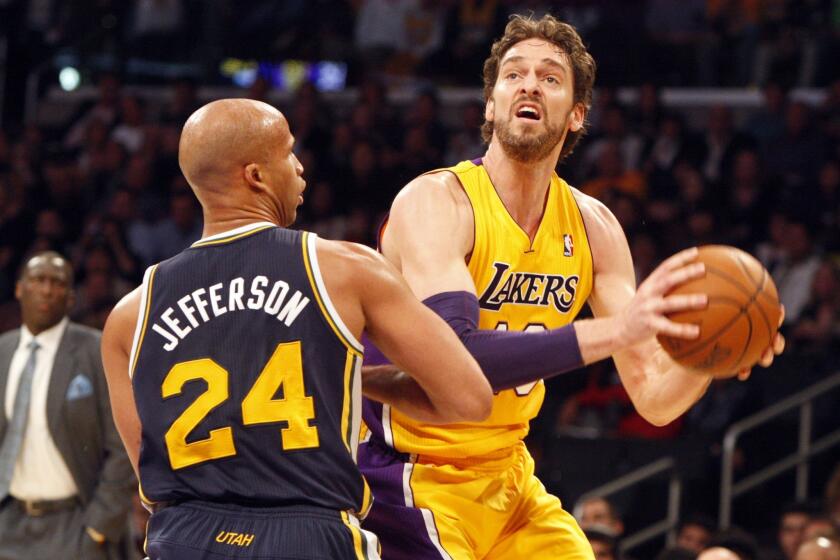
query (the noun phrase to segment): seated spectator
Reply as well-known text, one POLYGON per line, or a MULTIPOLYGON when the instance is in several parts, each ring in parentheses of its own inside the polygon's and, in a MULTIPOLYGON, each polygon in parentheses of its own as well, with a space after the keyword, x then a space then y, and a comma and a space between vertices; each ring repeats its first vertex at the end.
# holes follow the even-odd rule
POLYGON ((696 560, 742 560, 739 556, 732 551, 721 547, 715 547, 702 551, 696 560))
POLYGON ((584 529, 584 533, 591 545, 593 550, 595 560, 619 560, 616 538, 607 532, 597 528, 592 528, 588 529, 584 529))
POLYGON ((697 513, 690 516, 680 524, 676 539, 676 545, 681 548, 692 552, 696 555, 708 547, 714 533, 715 528, 713 520, 697 513))
POLYGON ((694 551, 679 546, 664 549, 654 560, 696 560, 698 554, 694 551))
POLYGON ((796 554, 795 560, 840 560, 840 543, 836 540, 831 539, 824 537, 819 537, 802 543, 796 554))
POLYGON ((624 525, 616 509, 610 501, 602 497, 593 497, 578 503, 575 509, 579 520, 580 527, 585 530, 590 529, 596 529, 615 538, 620 537, 624 531, 624 525))
POLYGON ((783 560, 795 560, 797 551, 803 542, 806 528, 810 519, 814 516, 817 511, 813 504, 806 502, 795 502, 784 507, 780 516, 778 531, 777 535, 778 543, 778 547, 782 554, 783 560))
POLYGON ((825 537, 836 541, 840 539, 840 532, 835 527, 831 519, 828 515, 822 513, 812 517, 808 522, 804 530, 804 538, 806 541, 821 537, 825 537))
POLYGON ((627 169, 623 162, 619 145, 614 142, 605 142, 599 152, 595 165, 596 172, 593 178, 582 185, 581 189, 584 193, 602 200, 608 191, 613 190, 642 199, 646 196, 647 186, 644 176, 638 171, 627 169))
POLYGON ((760 560, 758 542, 752 535, 736 527, 718 532, 714 535, 709 544, 710 549, 721 548, 734 553, 738 560, 760 560))
POLYGON ((814 274, 810 292, 810 299, 800 313, 798 322, 791 328, 789 338, 792 349, 799 353, 824 356, 829 360, 838 347, 838 325, 840 325, 840 270, 837 265, 829 261, 822 261, 814 274))
POLYGON ((798 321, 809 300, 814 277, 820 265, 820 261, 814 243, 813 233, 814 227, 806 217, 800 216, 789 216, 784 230, 783 245, 783 257, 770 271, 778 290, 779 298, 785 309, 784 326, 794 326, 798 321))

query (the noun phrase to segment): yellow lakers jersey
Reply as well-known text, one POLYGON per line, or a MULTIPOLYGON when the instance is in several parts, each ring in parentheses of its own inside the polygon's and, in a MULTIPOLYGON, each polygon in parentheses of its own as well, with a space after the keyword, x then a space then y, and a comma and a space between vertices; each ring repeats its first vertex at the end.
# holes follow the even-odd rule
MULTIPOLYGON (((474 281, 480 305, 479 329, 531 331, 558 328, 572 322, 584 304, 592 288, 592 258, 582 217, 569 185, 555 174, 552 175, 544 213, 533 242, 508 212, 480 161, 465 161, 447 169, 458 178, 472 205, 475 223, 475 240, 468 267, 474 281)), ((539 381, 495 394, 491 416, 483 422, 445 425, 431 425, 416 421, 391 408, 382 417, 385 442, 401 452, 450 458, 491 456, 516 444, 528 434, 530 420, 537 415, 544 399, 544 381, 539 381)))

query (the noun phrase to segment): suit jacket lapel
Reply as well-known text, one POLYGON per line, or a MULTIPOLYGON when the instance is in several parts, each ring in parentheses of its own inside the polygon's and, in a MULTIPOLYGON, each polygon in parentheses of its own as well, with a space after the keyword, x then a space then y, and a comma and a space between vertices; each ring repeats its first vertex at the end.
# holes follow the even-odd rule
POLYGON ((62 412, 67 392, 73 373, 76 368, 76 353, 79 347, 74 327, 71 322, 67 327, 57 350, 51 375, 47 399, 46 410, 49 428, 55 443, 66 457, 65 449, 63 449, 60 442, 67 441, 67 437, 60 437, 66 434, 67 427, 61 422, 62 412))
POLYGON ((5 432, 7 422, 6 409, 5 405, 8 377, 12 359, 20 340, 20 330, 18 329, 13 336, 6 339, 4 344, 0 344, 0 441, 5 432))

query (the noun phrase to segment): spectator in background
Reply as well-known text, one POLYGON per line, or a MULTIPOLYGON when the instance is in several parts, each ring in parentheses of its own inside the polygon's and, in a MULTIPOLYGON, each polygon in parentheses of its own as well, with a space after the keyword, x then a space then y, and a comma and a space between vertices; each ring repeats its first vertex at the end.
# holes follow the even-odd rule
POLYGON ((655 560, 696 560, 697 556, 696 552, 677 546, 676 547, 666 548, 656 556, 655 560))
POLYGON ((82 144, 89 122, 97 119, 109 128, 115 124, 119 115, 119 107, 121 83, 114 73, 106 73, 99 77, 98 86, 98 98, 92 106, 88 105, 83 107, 77 117, 72 119, 72 124, 64 140, 64 148, 75 149, 82 144))
POLYGON ((591 142, 584 152, 583 159, 584 165, 587 170, 597 167, 603 153, 607 149, 617 149, 620 160, 621 167, 631 172, 639 170, 641 166, 641 158, 644 146, 644 139, 634 131, 629 131, 624 110, 619 105, 615 104, 606 108, 601 116, 600 127, 601 137, 591 142))
POLYGON ((644 176, 639 172, 626 168, 619 144, 613 141, 608 141, 601 144, 596 163, 596 172, 592 179, 584 183, 580 189, 585 193, 603 201, 607 191, 614 190, 624 194, 639 198, 645 198, 647 187, 644 176))
POLYGON ((183 0, 135 0, 132 25, 129 34, 133 40, 133 48, 135 55, 160 60, 170 60, 179 54, 179 37, 184 19, 184 11, 183 0))
POLYGON ((814 190, 812 186, 821 162, 825 158, 826 148, 825 140, 818 129, 811 124, 810 109, 803 102, 794 102, 787 106, 785 114, 785 128, 783 134, 774 142, 768 144, 765 160, 770 177, 778 179, 785 190, 783 194, 791 200, 799 200, 803 197, 812 195, 814 190))
POLYGON ((732 551, 722 547, 715 547, 702 551, 696 560, 744 560, 732 551))
POLYGON ((685 131, 683 119, 675 113, 669 113, 662 116, 655 132, 648 140, 643 152, 643 170, 647 174, 651 189, 651 196, 655 198, 672 198, 674 187, 673 171, 678 162, 687 158, 691 147, 685 131))
POLYGON ((830 252, 840 252, 840 160, 826 160, 819 170, 818 183, 815 205, 819 213, 819 225, 823 232, 822 239, 826 250, 830 252))
POLYGON ((808 522, 804 530, 804 540, 808 541, 820 537, 825 537, 836 541, 840 539, 840 533, 835 527, 829 515, 821 513, 812 516, 808 522))
POLYGON ((128 508, 136 487, 131 467, 113 423, 99 349, 100 333, 68 321, 67 314, 73 299, 73 274, 69 263, 55 252, 37 253, 25 263, 15 289, 22 313, 23 326, 0 337, 0 374, 4 391, 5 413, 0 415, 0 493, 4 498, 0 504, 0 557, 10 560, 40 558, 81 558, 92 560, 121 557, 121 543, 126 535, 128 508))
POLYGON ((734 159, 737 153, 751 146, 750 138, 734 129, 732 110, 725 106, 719 105, 711 108, 704 136, 701 138, 699 164, 699 168, 707 182, 717 188, 719 182, 731 175, 734 159))
POLYGON ((804 540, 804 534, 806 526, 815 512, 814 506, 805 502, 797 502, 788 505, 783 508, 779 520, 779 524, 777 536, 778 548, 781 553, 780 558, 784 560, 795 560, 796 553, 804 540))
POLYGON ((619 560, 616 538, 600 528, 593 527, 589 529, 583 529, 585 535, 589 541, 593 551, 595 560, 619 560))
POLYGON ((600 497, 593 497, 580 502, 576 507, 576 511, 580 526, 583 530, 592 529, 596 529, 616 539, 620 537, 624 531, 624 525, 615 507, 606 498, 600 497))
POLYGON ((726 239, 728 243, 749 251, 759 242, 763 234, 770 205, 768 190, 761 173, 762 165, 757 151, 747 149, 736 154, 731 175, 724 184, 723 195, 726 202, 723 223, 727 225, 726 239))
POLYGON ((794 560, 840 560, 840 543, 836 540, 823 537, 819 537, 805 542, 799 547, 794 560))
POLYGON ((764 151, 784 134, 785 126, 785 111, 787 104, 787 92, 779 83, 771 82, 766 85, 762 91, 763 102, 761 108, 752 115, 747 121, 745 127, 756 140, 760 149, 764 151))
POLYGON ((199 239, 201 235, 203 225, 202 218, 193 196, 184 191, 172 195, 169 206, 169 216, 153 226, 151 235, 155 240, 155 251, 149 264, 161 261, 177 254, 199 239))
POLYGON ((146 129, 144 111, 141 101, 136 96, 125 96, 121 99, 120 106, 120 121, 111 134, 111 138, 119 144, 127 153, 132 154, 137 153, 143 148, 146 134, 146 129))
POLYGON ((709 544, 710 549, 719 548, 725 549, 734 553, 739 560, 762 560, 759 556, 759 548, 756 539, 749 533, 736 527, 717 532, 713 537, 709 544))
POLYGON ((708 547, 714 533, 715 528, 713 520, 702 515, 695 514, 689 516, 680 524, 676 539, 676 545, 695 554, 698 554, 708 547))
POLYGON ((830 363, 823 365, 832 365, 835 361, 836 352, 840 349, 840 282, 840 270, 836 264, 830 261, 822 261, 814 274, 808 303, 804 306, 795 325, 791 327, 789 339, 793 350, 798 354, 810 355, 820 361, 825 360, 830 363))
POLYGON ((484 104, 479 101, 464 103, 460 111, 461 119, 460 125, 449 135, 448 149, 444 161, 446 165, 453 165, 461 161, 473 159, 483 152, 485 145, 481 137, 480 129, 484 116, 484 104))
POLYGON ((358 7, 355 20, 354 41, 355 52, 360 58, 366 73, 378 73, 382 72, 387 61, 404 46, 406 37, 404 23, 409 10, 415 4, 414 0, 362 0, 357 3, 358 7))
POLYGON ((784 321, 786 326, 794 325, 799 319, 809 300, 814 277, 820 265, 820 259, 816 253, 813 236, 814 227, 809 219, 804 216, 789 216, 784 229, 784 236, 782 240, 783 257, 770 270, 778 291, 780 302, 785 306, 785 317, 784 321))

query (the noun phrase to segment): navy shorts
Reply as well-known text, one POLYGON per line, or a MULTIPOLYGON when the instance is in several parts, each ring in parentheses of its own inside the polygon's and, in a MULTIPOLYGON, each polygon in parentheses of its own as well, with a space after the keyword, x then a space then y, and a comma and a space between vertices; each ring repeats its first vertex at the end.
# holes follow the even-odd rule
POLYGON ((195 501, 189 501, 163 508, 152 515, 147 528, 146 552, 150 560, 245 559, 274 560, 379 560, 378 541, 372 533, 360 529, 355 518, 345 513, 313 506, 298 506, 267 508, 244 507, 195 501))

